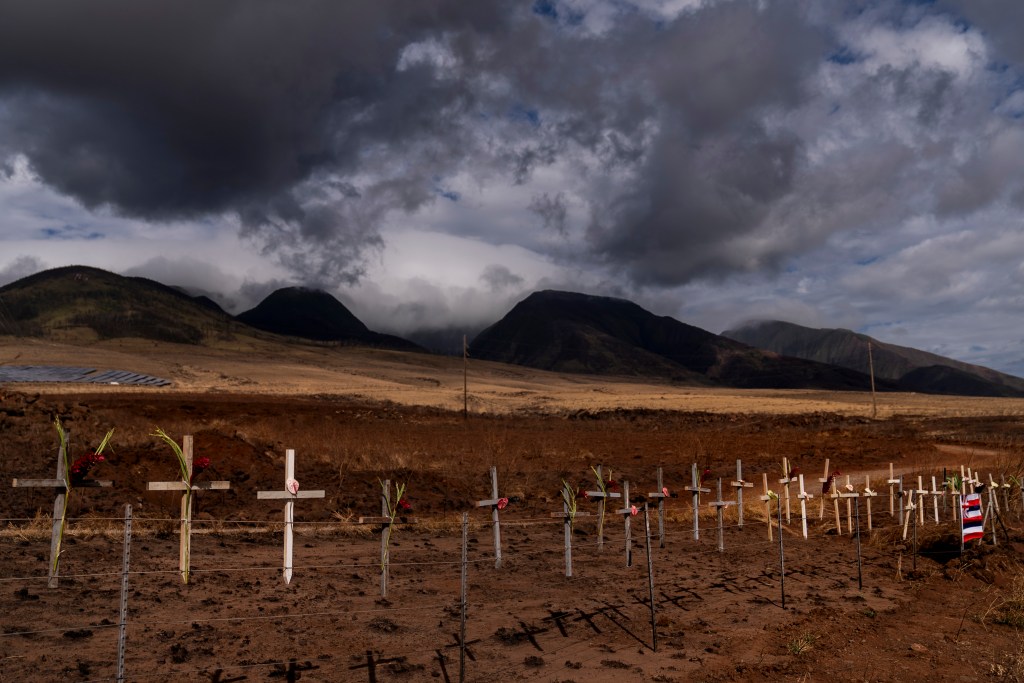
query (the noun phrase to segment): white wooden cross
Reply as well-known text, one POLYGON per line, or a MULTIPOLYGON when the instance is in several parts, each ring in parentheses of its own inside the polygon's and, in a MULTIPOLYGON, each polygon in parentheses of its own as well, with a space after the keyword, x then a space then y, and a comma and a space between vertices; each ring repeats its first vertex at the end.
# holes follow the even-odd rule
POLYGON ((300 490, 298 482, 295 478, 295 449, 287 449, 285 461, 285 485, 284 490, 274 491, 257 491, 257 500, 285 500, 284 507, 284 523, 283 577, 285 584, 290 584, 293 571, 293 532, 295 500, 321 498, 325 496, 325 490, 300 490))
POLYGON ((497 472, 495 465, 490 467, 491 489, 492 498, 476 502, 478 507, 490 507, 492 519, 495 551, 495 568, 499 570, 502 566, 501 543, 499 511, 505 507, 509 502, 509 498, 499 498, 499 492, 497 472))
POLYGON ((903 517, 903 528, 902 539, 906 541, 908 533, 910 520, 916 517, 917 506, 915 502, 915 491, 911 489, 905 492, 906 501, 905 511, 902 509, 904 496, 901 496, 901 514, 903 517))
POLYGON ((840 496, 837 483, 835 477, 833 477, 830 484, 830 490, 828 497, 833 500, 835 521, 838 535, 843 535, 841 519, 840 515, 839 502, 840 496))
POLYGON ((52 518, 51 543, 48 570, 48 588, 56 588, 59 584, 59 564, 61 548, 61 530, 65 523, 67 496, 73 488, 108 488, 114 486, 112 481, 87 480, 71 483, 67 468, 67 459, 70 447, 70 431, 64 431, 66 437, 58 449, 56 475, 54 479, 36 479, 16 478, 12 479, 12 488, 50 488, 55 490, 54 509, 52 518))
POLYGON ((693 518, 693 528, 694 540, 699 540, 699 505, 700 493, 710 493, 710 489, 700 487, 701 482, 698 477, 697 466, 695 462, 692 466, 691 480, 692 482, 691 486, 684 486, 683 489, 692 492, 693 518))
POLYGON ((724 508, 736 503, 733 501, 724 501, 722 498, 722 480, 718 477, 717 484, 717 500, 709 503, 709 507, 714 507, 716 511, 718 530, 718 548, 719 552, 724 552, 724 508))
POLYGON ((819 520, 823 519, 825 500, 825 494, 828 490, 828 485, 830 484, 829 469, 830 460, 826 457, 824 468, 823 477, 818 479, 823 493, 820 499, 819 520))
POLYGON ((851 481, 850 475, 846 475, 845 492, 840 492, 840 496, 846 499, 847 519, 847 526, 848 532, 852 535, 854 532, 854 525, 852 505, 852 499, 859 497, 859 494, 851 496, 846 494, 855 491, 851 481))
POLYGON ((765 503, 766 515, 766 519, 769 542, 773 541, 773 533, 771 511, 771 507, 770 505, 772 498, 771 492, 768 486, 768 477, 767 473, 762 473, 763 494, 759 496, 759 499, 765 503))
POLYGON ((866 500, 868 530, 872 531, 872 511, 871 504, 872 498, 878 496, 877 492, 873 491, 870 486, 870 476, 865 476, 865 487, 861 494, 866 498, 866 500))
POLYGON ((656 476, 656 485, 659 491, 650 493, 647 496, 658 501, 658 515, 659 547, 664 548, 665 531, 664 528, 664 500, 670 496, 668 489, 664 486, 663 479, 663 467, 658 466, 656 476))
POLYGON ((995 483, 994 478, 990 472, 988 476, 990 490, 992 493, 992 500, 994 504, 994 509, 997 514, 1001 513, 998 497, 998 489, 1000 488, 1000 484, 995 483))
MULTIPOLYGON (((853 500, 859 498, 861 494, 855 490, 850 481, 850 476, 847 474, 845 490, 839 493, 840 498, 846 499, 847 507, 847 527, 848 531, 852 536, 854 533, 854 523, 852 509, 853 500)), ((859 509, 859 500, 858 502, 858 511, 859 509)))
POLYGON ((729 484, 736 489, 736 495, 737 499, 736 503, 738 512, 738 528, 742 528, 744 522, 743 489, 753 487, 753 483, 744 480, 742 474, 742 461, 737 458, 736 465, 736 480, 729 484))
POLYGON ((637 515, 638 509, 631 505, 629 495, 629 480, 622 481, 624 508, 616 511, 617 514, 623 515, 624 519, 625 552, 626 554, 626 566, 631 568, 632 564, 631 522, 631 517, 637 515))
POLYGON ((798 475, 799 485, 799 492, 798 497, 800 501, 801 508, 802 530, 802 535, 804 539, 808 539, 807 512, 807 502, 809 499, 813 499, 813 495, 806 492, 804 482, 804 476, 802 473, 798 475))
POLYGON ((895 478, 894 473, 893 463, 889 462, 889 478, 887 482, 889 488, 890 516, 895 516, 895 486, 902 483, 900 479, 895 478))
POLYGON ((791 476, 791 472, 790 465, 787 458, 784 456, 782 462, 783 476, 777 481, 784 486, 783 493, 785 507, 786 523, 791 524, 790 491, 790 484, 797 479, 791 476))
POLYGON ((917 478, 917 490, 912 491, 912 495, 917 495, 918 523, 923 526, 925 521, 925 512, 924 497, 929 494, 928 490, 923 488, 923 477, 919 475, 917 478))
MULTIPOLYGON (((614 492, 609 492, 598 490, 585 492, 587 499, 596 499, 598 503, 597 520, 597 542, 598 548, 603 548, 603 544, 604 536, 603 531, 606 509, 607 499, 620 498, 622 494, 614 492)), ((598 465, 593 471, 598 479, 602 482, 604 482, 602 470, 602 466, 598 465)))
POLYGON ((190 434, 183 437, 181 450, 190 484, 182 480, 157 482, 147 482, 147 490, 154 491, 181 491, 179 543, 179 570, 183 581, 186 585, 189 581, 190 567, 190 550, 191 522, 193 510, 193 492, 200 490, 230 490, 230 481, 210 481, 192 482, 193 474, 193 438, 190 434))
POLYGON ((931 476, 931 489, 929 493, 933 498, 934 519, 936 524, 940 523, 939 509, 939 504, 938 500, 940 496, 944 495, 944 491, 937 488, 936 476, 931 476))

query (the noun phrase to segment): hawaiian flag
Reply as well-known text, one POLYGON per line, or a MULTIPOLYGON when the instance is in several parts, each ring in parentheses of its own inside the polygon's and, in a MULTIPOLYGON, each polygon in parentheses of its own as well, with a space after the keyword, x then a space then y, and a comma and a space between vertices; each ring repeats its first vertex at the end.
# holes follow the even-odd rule
POLYGON ((977 493, 967 494, 963 500, 962 505, 962 537, 964 542, 983 538, 984 534, 984 518, 981 506, 981 496, 977 493))

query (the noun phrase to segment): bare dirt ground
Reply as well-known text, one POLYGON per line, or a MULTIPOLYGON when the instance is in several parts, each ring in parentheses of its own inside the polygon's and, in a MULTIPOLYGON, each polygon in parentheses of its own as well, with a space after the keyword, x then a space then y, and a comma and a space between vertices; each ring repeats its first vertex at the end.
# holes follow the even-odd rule
POLYGON ((110 427, 117 429, 107 458, 89 476, 115 480, 115 488, 73 490, 59 588, 45 587, 52 491, 7 488, 0 501, 0 681, 114 680, 125 502, 134 512, 125 679, 145 681, 458 681, 460 519, 470 512, 466 680, 564 681, 935 681, 1024 680, 1024 570, 1020 490, 1011 489, 998 544, 971 544, 962 559, 949 501, 943 501, 940 525, 931 518, 905 541, 888 509, 888 463, 912 481, 964 465, 997 478, 1022 471, 1022 402, 881 394, 873 420, 870 395, 815 392, 728 391, 554 375, 498 365, 470 364, 468 420, 463 418, 461 360, 345 349, 316 349, 283 357, 279 349, 192 349, 128 342, 85 347, 0 343, 4 363, 93 365, 165 376, 177 383, 168 389, 21 384, 0 388, 0 480, 53 477, 56 437, 51 421, 58 414, 71 432, 72 457, 88 452, 110 427), (623 517, 608 518, 604 548, 597 548, 593 502, 581 501, 574 537, 574 577, 565 577, 558 490, 563 481, 594 489, 590 467, 600 463, 642 494, 655 490, 655 469, 663 466, 668 489, 665 548, 653 547, 654 631, 642 516, 632 517, 633 565, 626 567, 623 517), (818 495, 825 458, 861 489, 866 473, 879 495, 873 502, 874 532, 863 531, 860 575, 854 537, 837 533, 831 502, 820 519, 819 497, 810 501, 810 539, 802 539, 794 487, 793 522, 784 525, 785 573, 781 572, 778 537, 769 543, 760 483, 764 472, 778 491, 782 456, 801 469, 818 495), (197 493, 191 583, 184 586, 177 573, 177 494, 145 491, 145 482, 174 479, 176 462, 169 448, 150 435, 157 427, 196 438, 196 453, 213 461, 203 478, 231 480, 232 490, 197 493), (281 489, 285 448, 297 449, 297 478, 304 489, 325 489, 325 498, 296 502, 295 580, 286 587, 281 578, 281 503, 256 500, 256 490, 281 489), (724 482, 729 501, 738 458, 749 488, 742 529, 734 507, 726 511, 723 552, 718 551, 712 495, 701 497, 700 540, 694 540, 688 475, 693 462, 724 482), (404 482, 417 524, 395 528, 388 597, 380 597, 380 536, 357 517, 379 514, 380 479, 404 482), (502 495, 514 499, 502 514, 503 568, 495 569, 489 514, 474 503, 489 496, 488 467, 497 466, 502 495))

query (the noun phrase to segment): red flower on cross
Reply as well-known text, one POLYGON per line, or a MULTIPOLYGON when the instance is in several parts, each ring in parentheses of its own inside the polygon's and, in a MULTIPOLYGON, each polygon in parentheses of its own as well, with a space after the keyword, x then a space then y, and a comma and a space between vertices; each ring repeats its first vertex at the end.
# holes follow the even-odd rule
POLYGON ((70 475, 73 482, 81 482, 92 468, 97 464, 105 461, 105 457, 98 453, 93 452, 82 456, 75 460, 70 469, 70 475))
POLYGON ((193 484, 197 476, 210 467, 211 461, 209 457, 204 456, 194 459, 192 466, 192 471, 189 484, 193 484))

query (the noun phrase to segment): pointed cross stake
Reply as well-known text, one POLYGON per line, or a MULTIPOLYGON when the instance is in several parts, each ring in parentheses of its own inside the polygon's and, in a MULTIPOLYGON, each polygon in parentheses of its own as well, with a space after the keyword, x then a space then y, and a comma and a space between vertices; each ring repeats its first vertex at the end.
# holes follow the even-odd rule
POLYGON ((762 476, 763 494, 758 498, 765 503, 766 513, 766 519, 769 541, 773 541, 773 535, 771 509, 770 505, 772 498, 768 485, 768 477, 767 473, 763 473, 762 476))
MULTIPOLYGON (((603 527, 607 503, 606 499, 620 498, 622 494, 613 492, 593 491, 586 491, 585 494, 588 499, 596 499, 598 502, 597 544, 599 549, 603 547, 604 534, 603 533, 603 527)), ((594 470, 598 478, 603 478, 602 466, 598 465, 594 470)))
POLYGON ((498 491, 498 480, 496 467, 492 466, 490 470, 492 497, 491 499, 483 500, 477 502, 477 507, 491 507, 495 552, 495 568, 499 570, 502 566, 501 541, 499 511, 505 507, 509 502, 508 498, 500 498, 498 491))
MULTIPOLYGON (((389 547, 391 532, 398 516, 397 511, 395 516, 391 516, 391 480, 383 480, 382 485, 381 503, 382 513, 380 517, 359 517, 358 524, 373 524, 380 525, 381 537, 381 596, 386 598, 388 589, 390 558, 389 547)), ((414 518, 402 518, 402 522, 408 524, 415 524, 418 520, 414 518)))
POLYGON ((285 487, 283 491, 257 491, 257 500, 285 500, 284 507, 284 523, 283 579, 286 584, 290 584, 293 567, 293 539, 294 507, 296 499, 305 499, 322 498, 326 495, 324 490, 301 491, 295 477, 295 451, 287 448, 285 463, 285 487))
POLYGON ((931 476, 931 489, 928 493, 933 497, 934 519, 936 524, 940 524, 939 507, 938 497, 944 495, 944 490, 937 489, 936 482, 936 476, 931 476))
POLYGON ((917 489, 912 491, 912 495, 917 495, 918 523, 923 526, 925 519, 925 513, 924 496, 929 494, 928 490, 923 488, 923 477, 918 475, 917 482, 917 489))
POLYGON ((66 470, 67 448, 70 448, 70 431, 65 431, 66 436, 65 443, 58 448, 56 477, 52 479, 36 479, 16 478, 12 479, 12 488, 51 488, 55 490, 54 509, 52 520, 50 556, 48 566, 48 588, 56 588, 59 584, 59 567, 61 532, 65 519, 67 496, 72 488, 108 488, 114 486, 112 481, 88 480, 72 484, 66 470))
POLYGON ((657 500, 659 543, 659 547, 664 548, 665 531, 664 528, 664 499, 670 496, 663 482, 663 468, 659 466, 657 469, 656 483, 658 491, 653 493, 649 493, 648 497, 657 500))
POLYGON ((989 481, 989 489, 992 494, 992 500, 994 505, 994 509, 997 514, 1001 513, 998 497, 998 489, 1000 488, 1000 484, 996 484, 991 473, 988 474, 989 481))
POLYGON ((1006 483, 1006 478, 1005 474, 1001 474, 1000 478, 1001 480, 1001 487, 1003 488, 1004 498, 1004 506, 1007 514, 1009 514, 1010 509, 1010 505, 1009 492, 1011 485, 1006 483))
MULTIPOLYGON (((846 490, 838 493, 840 498, 846 499, 847 507, 847 527, 848 531, 852 536, 854 533, 854 523, 852 507, 854 499, 859 499, 861 494, 854 490, 853 486, 850 482, 850 478, 847 474, 847 479, 846 490)), ((859 513, 859 501, 858 503, 858 515, 859 513)))
POLYGON ((804 476, 802 473, 798 475, 799 485, 799 491, 798 498, 800 498, 802 526, 802 535, 804 539, 808 539, 807 514, 807 500, 814 498, 813 494, 806 493, 804 482, 804 476))
POLYGON ((784 457, 782 463, 783 473, 783 477, 779 479, 779 483, 784 485, 784 492, 785 510, 786 522, 788 525, 791 521, 790 494, 790 483, 795 480, 790 475, 790 469, 788 459, 784 457))
POLYGON ((624 516, 625 551, 626 555, 626 566, 631 568, 632 564, 631 518, 631 517, 637 514, 637 509, 631 505, 629 497, 629 484, 628 480, 623 480, 623 495, 625 507, 615 512, 624 516))
MULTIPOLYGON (((826 457, 825 462, 823 477, 818 479, 822 486, 823 493, 827 490, 826 486, 829 482, 829 468, 830 460, 826 457)), ((820 499, 819 520, 823 519, 825 500, 825 495, 822 495, 820 499)))
POLYGON ((870 480, 869 476, 866 476, 865 481, 865 487, 861 494, 866 498, 867 519, 868 531, 872 531, 872 514, 871 503, 872 497, 876 497, 878 494, 870 488, 870 480))
MULTIPOLYGON (((902 539, 906 541, 909 528, 909 524, 912 517, 916 517, 916 509, 914 491, 912 489, 905 492, 907 500, 903 517, 903 530, 902 539)), ((903 512, 903 497, 901 497, 901 512, 903 512)))
POLYGON ((742 461, 737 458, 736 465, 736 481, 732 481, 730 485, 736 489, 736 495, 737 499, 736 503, 738 512, 738 527, 742 529, 744 521, 743 488, 753 488, 753 483, 744 481, 742 474, 742 461))
POLYGON ((693 518, 693 528, 694 540, 699 540, 699 515, 700 493, 710 493, 710 488, 701 488, 698 476, 696 462, 692 466, 691 485, 683 489, 692 492, 693 518))
POLYGON ((895 497, 895 486, 901 484, 901 480, 895 478, 894 474, 893 463, 889 463, 889 478, 887 481, 888 487, 889 485, 890 516, 895 516, 895 510, 894 505, 895 497))
POLYGON ((853 496, 845 494, 855 491, 852 485, 850 475, 846 475, 845 492, 840 492, 840 496, 846 499, 847 521, 847 529, 851 536, 854 532, 854 524, 852 504, 852 499, 859 497, 859 494, 853 496))
MULTIPOLYGON (((200 490, 230 490, 230 481, 205 481, 188 484, 181 480, 166 482, 147 482, 147 490, 154 491, 181 491, 179 547, 179 570, 184 583, 189 583, 190 565, 191 523, 193 508, 193 492, 200 490)), ((189 481, 193 479, 193 437, 185 434, 182 441, 182 455, 184 459, 189 481)))
POLYGON ((563 519, 564 523, 564 542, 565 564, 565 577, 572 577, 573 573, 572 562, 572 536, 575 517, 586 516, 590 513, 577 511, 571 513, 568 502, 563 498, 563 512, 558 512, 550 513, 550 517, 563 519))
POLYGON ((839 502, 840 496, 835 478, 833 478, 830 486, 830 490, 828 497, 833 500, 835 521, 838 535, 843 535, 842 524, 840 515, 839 502))
POLYGON ((709 507, 714 507, 716 511, 718 530, 718 548, 719 552, 724 552, 724 508, 736 503, 733 501, 724 501, 722 498, 722 481, 720 477, 717 481, 717 494, 718 500, 709 503, 709 507))

